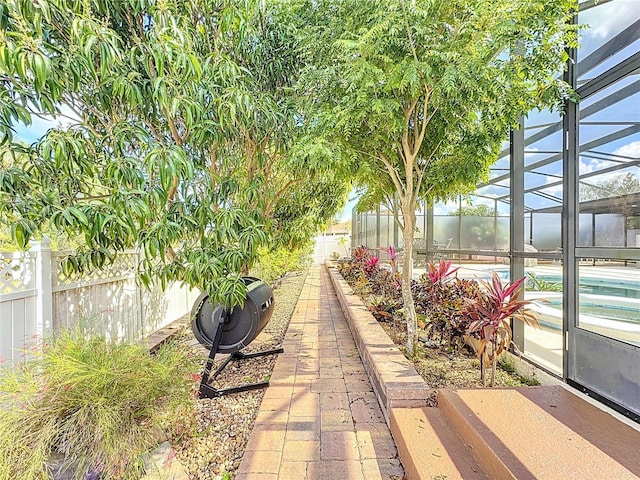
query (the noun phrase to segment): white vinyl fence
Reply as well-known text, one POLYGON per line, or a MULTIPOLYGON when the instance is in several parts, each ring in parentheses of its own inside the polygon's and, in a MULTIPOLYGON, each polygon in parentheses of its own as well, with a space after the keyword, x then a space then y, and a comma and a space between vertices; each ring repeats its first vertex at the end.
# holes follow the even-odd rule
POLYGON ((312 256, 313 263, 323 263, 334 255, 336 254, 340 257, 348 257, 350 254, 350 246, 351 238, 349 234, 336 234, 328 235, 324 234, 315 237, 315 244, 312 256))
POLYGON ((51 251, 49 242, 46 238, 42 243, 34 243, 29 252, 0 252, 0 364, 19 364, 25 356, 25 350, 63 327, 72 327, 79 324, 91 331, 103 335, 112 340, 138 341, 189 312, 199 292, 177 284, 169 285, 164 292, 159 288, 149 290, 136 284, 135 277, 139 257, 137 252, 131 251, 117 257, 115 262, 102 270, 70 277, 63 276, 60 264, 66 253, 51 251))

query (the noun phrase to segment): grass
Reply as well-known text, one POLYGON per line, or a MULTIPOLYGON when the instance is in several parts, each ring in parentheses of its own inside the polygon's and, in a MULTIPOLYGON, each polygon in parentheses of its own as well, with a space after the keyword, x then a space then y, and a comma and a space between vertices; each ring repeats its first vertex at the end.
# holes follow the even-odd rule
POLYGON ((144 473, 143 454, 159 443, 169 431, 174 435, 188 429, 194 403, 190 373, 194 371, 193 363, 185 351, 171 344, 163 346, 152 356, 144 346, 136 344, 111 344, 101 337, 87 338, 85 332, 79 330, 65 331, 44 343, 33 359, 21 367, 3 372, 0 378, 0 479, 33 480, 49 478, 49 459, 53 453, 62 454, 65 460, 62 467, 79 480, 92 472, 102 479, 136 479, 144 473))

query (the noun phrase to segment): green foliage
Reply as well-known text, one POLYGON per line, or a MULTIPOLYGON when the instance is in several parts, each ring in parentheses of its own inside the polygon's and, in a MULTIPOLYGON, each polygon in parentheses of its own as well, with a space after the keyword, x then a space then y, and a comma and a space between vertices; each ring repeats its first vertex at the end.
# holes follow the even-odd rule
POLYGON ((396 313, 402 308, 401 300, 395 300, 388 297, 384 296, 373 300, 368 304, 368 309, 378 322, 390 322, 394 321, 396 313))
MULTIPOLYGON (((394 211, 402 226, 406 265, 411 263, 417 199, 436 200, 471 191, 496 159, 509 130, 521 117, 534 108, 559 106, 570 94, 568 86, 556 78, 567 59, 565 48, 576 44, 576 29, 568 22, 577 6, 576 0, 511 0, 498 2, 487 0, 461 0, 420 2, 359 0, 297 1, 296 6, 301 25, 301 41, 311 62, 299 84, 318 106, 317 114, 308 120, 323 137, 349 151, 358 169, 355 182, 368 188, 363 201, 368 205, 384 200, 394 211)), ((405 267, 403 281, 408 337, 407 350, 413 353, 417 338, 416 317, 410 291, 411 269, 405 267)))
POLYGON ((13 240, 22 249, 46 227, 83 240, 64 266, 68 271, 98 269, 128 247, 143 251, 140 280, 145 284, 182 281, 209 292, 215 302, 235 304, 243 302, 245 290, 239 274, 256 261, 259 247, 279 241, 286 245, 301 246, 312 237, 312 223, 332 218, 348 183, 338 181, 333 169, 341 158, 328 144, 309 139, 299 119, 303 114, 300 97, 292 93, 301 59, 292 29, 275 3, 253 0, 212 2, 91 0, 85 2, 2 0, 0 4, 0 138, 11 152, 22 151, 22 157, 0 167, 0 219, 11 226, 13 240), (13 129, 17 121, 30 125, 32 115, 51 115, 70 124, 54 127, 31 147, 13 143, 13 129), (314 219, 297 222, 310 190, 319 206, 310 210, 314 219), (287 202, 297 189, 300 199, 293 210, 287 213, 287 202), (335 181, 326 189, 326 177, 335 181))
POLYGON ((250 273, 255 276, 267 282, 273 282, 282 277, 287 273, 297 271, 301 271, 309 267, 311 247, 307 246, 306 248, 302 248, 292 251, 283 247, 278 248, 274 251, 271 251, 265 247, 261 248, 258 253, 259 259, 254 266, 250 273))
POLYGON ((509 373, 516 377, 518 381, 522 384, 530 386, 539 386, 540 382, 535 378, 526 377, 518 373, 514 364, 504 353, 498 359, 498 364, 501 369, 505 372, 509 373))
POLYGON ((472 216, 483 217, 493 217, 497 214, 495 209, 485 204, 479 204, 477 205, 464 205, 452 212, 450 212, 450 215, 472 216))
POLYGON ((616 175, 608 179, 602 180, 591 184, 586 181, 581 181, 580 186, 580 201, 586 201, 625 195, 640 193, 640 179, 634 173, 629 172, 616 175))
MULTIPOLYGON (((378 302, 369 309, 378 320, 386 321, 402 308, 401 286, 402 282, 401 276, 390 265, 389 268, 381 267, 378 255, 366 247, 357 247, 352 252, 350 261, 338 263, 338 271, 358 294, 372 294, 379 297, 378 302)), ((396 254, 390 246, 390 253, 396 254)))
POLYGON ((448 348, 460 348, 463 344, 463 340, 468 330, 470 320, 466 313, 467 301, 475 302, 481 297, 481 291, 478 282, 474 280, 461 279, 454 275, 457 269, 450 269, 450 262, 441 260, 437 267, 429 263, 427 273, 411 288, 415 300, 417 313, 425 316, 425 321, 420 325, 428 339, 437 341, 448 348))
MULTIPOLYGON (((509 322, 512 318, 539 328, 536 312, 527 308, 529 301, 520 300, 518 294, 526 277, 504 287, 499 277, 494 272, 492 282, 481 282, 458 278, 455 274, 458 268, 452 268, 451 263, 441 259, 438 265, 428 263, 428 270, 418 282, 412 282, 411 290, 420 320, 419 325, 428 339, 438 341, 440 346, 450 352, 466 345, 472 346, 480 357, 481 379, 485 382, 485 365, 488 361, 492 368, 490 386, 494 385, 496 368, 500 354, 511 346, 511 328, 509 322)), ((401 293, 401 280, 398 275, 384 270, 374 271, 367 267, 374 256, 367 247, 358 247, 352 254, 352 261, 339 264, 338 269, 357 294, 365 296, 374 294, 369 303, 369 310, 376 319, 383 322, 392 321, 405 307, 401 293)))
MULTIPOLYGON (((306 182, 303 188, 290 190, 281 197, 274 209, 271 223, 274 233, 274 245, 281 245, 293 250, 303 247, 320 231, 332 217, 336 211, 344 205, 346 197, 345 181, 327 176, 319 175, 314 182, 306 182)), ((300 176, 298 181, 302 180, 305 176, 300 176)))
POLYGON ((108 344, 104 338, 87 338, 85 331, 79 330, 63 332, 44 343, 41 352, 32 352, 33 358, 22 367, 3 371, 0 377, 0 477, 29 480, 49 478, 45 464, 53 452, 64 454, 67 464, 76 479, 82 479, 92 470, 105 479, 138 479, 143 468, 142 455, 157 444, 163 432, 178 433, 188 427, 193 414, 194 400, 190 375, 194 370, 194 362, 184 351, 173 345, 164 345, 152 356, 142 344, 108 344))
POLYGON ((365 273, 365 264, 373 255, 372 251, 366 247, 362 246, 353 249, 350 260, 346 262, 338 263, 338 270, 343 277, 351 284, 352 284, 361 280, 367 281, 365 273))
POLYGON ((561 282, 555 282, 547 281, 543 279, 539 279, 533 272, 527 273, 526 287, 528 290, 540 292, 544 291, 549 292, 561 292, 563 287, 561 282))

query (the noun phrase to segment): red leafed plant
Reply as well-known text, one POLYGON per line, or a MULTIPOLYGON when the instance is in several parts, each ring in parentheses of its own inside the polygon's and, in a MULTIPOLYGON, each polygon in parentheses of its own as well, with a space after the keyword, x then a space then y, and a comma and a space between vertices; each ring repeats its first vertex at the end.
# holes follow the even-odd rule
POLYGON ((465 314, 471 319, 467 332, 469 334, 479 334, 480 339, 478 343, 477 351, 481 361, 481 380, 485 382, 485 358, 491 365, 492 369, 490 386, 494 386, 497 359, 499 354, 510 347, 512 335, 509 319, 513 318, 522 321, 527 325, 539 327, 537 313, 526 307, 532 302, 520 299, 521 289, 526 277, 520 279, 512 283, 503 286, 500 278, 494 271, 491 282, 481 282, 485 288, 479 299, 468 300, 465 314))
POLYGON ((453 262, 448 262, 443 259, 442 258, 436 267, 432 262, 428 262, 427 269, 427 275, 429 279, 433 284, 440 283, 444 283, 448 280, 453 278, 452 275, 459 270, 460 267, 451 268, 453 262))
POLYGON ((377 256, 373 256, 368 258, 364 261, 364 271, 367 276, 368 277, 372 277, 379 269, 379 257, 377 256))

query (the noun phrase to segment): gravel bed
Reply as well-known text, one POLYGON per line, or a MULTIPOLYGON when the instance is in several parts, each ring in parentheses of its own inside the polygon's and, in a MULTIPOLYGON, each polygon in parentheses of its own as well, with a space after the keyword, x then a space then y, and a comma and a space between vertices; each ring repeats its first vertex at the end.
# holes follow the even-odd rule
MULTIPOLYGON (((235 473, 239 466, 265 390, 255 390, 228 395, 218 398, 197 400, 196 426, 195 431, 172 441, 178 459, 192 480, 223 480, 235 477, 235 473)), ((256 339, 243 351, 246 353, 274 348, 281 346, 307 273, 288 274, 274 293, 274 311, 268 324, 256 339)), ((263 357, 230 363, 211 384, 214 388, 219 388, 268 380, 277 359, 277 354, 263 357)), ((180 333, 180 339, 188 344, 202 359, 202 366, 206 361, 208 353, 188 331, 180 333)), ((214 364, 214 369, 227 357, 221 355, 214 364)))

